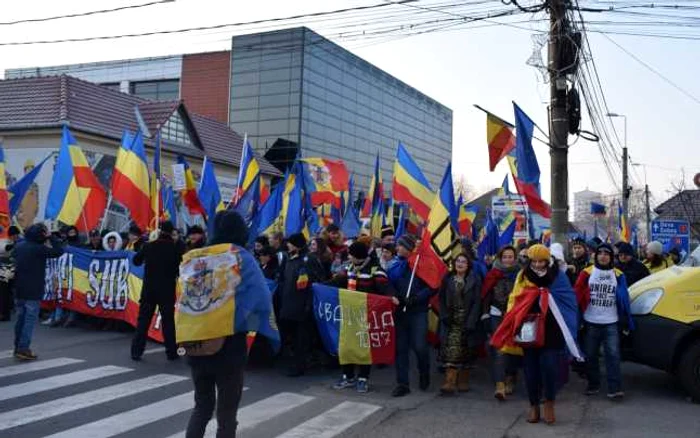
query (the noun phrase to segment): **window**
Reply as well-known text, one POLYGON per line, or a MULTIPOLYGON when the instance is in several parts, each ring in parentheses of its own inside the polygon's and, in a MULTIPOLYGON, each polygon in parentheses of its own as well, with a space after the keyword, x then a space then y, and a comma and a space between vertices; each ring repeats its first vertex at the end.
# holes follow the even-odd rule
POLYGON ((189 133, 179 113, 175 112, 163 126, 161 130, 161 134, 164 139, 180 144, 185 145, 192 146, 192 141, 189 133))
POLYGON ((141 81, 130 83, 130 94, 132 94, 144 98, 154 100, 177 100, 179 97, 179 80, 174 80, 141 81))

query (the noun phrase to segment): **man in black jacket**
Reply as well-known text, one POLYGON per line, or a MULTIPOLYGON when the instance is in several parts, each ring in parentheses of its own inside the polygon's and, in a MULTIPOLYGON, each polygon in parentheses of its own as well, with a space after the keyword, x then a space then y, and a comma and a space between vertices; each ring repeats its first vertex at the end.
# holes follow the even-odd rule
POLYGON ((629 243, 621 242, 618 246, 619 251, 618 256, 619 261, 616 265, 616 268, 622 271, 626 278, 628 287, 651 274, 648 269, 644 264, 634 257, 634 248, 629 243))
POLYGON ((34 327, 40 311, 40 303, 45 291, 45 279, 46 259, 63 255, 63 250, 57 240, 53 240, 48 245, 50 234, 46 226, 42 224, 34 224, 25 231, 25 239, 17 244, 13 251, 16 265, 15 276, 16 306, 18 317, 15 327, 14 356, 21 360, 36 360, 38 356, 31 351, 30 346, 34 327))
POLYGON ((131 358, 136 361, 140 360, 144 352, 148 330, 157 305, 160 313, 162 329, 168 361, 178 359, 175 337, 174 314, 176 283, 179 272, 179 267, 182 257, 182 252, 172 237, 174 229, 173 224, 169 221, 161 222, 159 235, 156 240, 146 243, 133 258, 134 265, 139 266, 144 265, 144 273, 137 326, 131 347, 131 358))

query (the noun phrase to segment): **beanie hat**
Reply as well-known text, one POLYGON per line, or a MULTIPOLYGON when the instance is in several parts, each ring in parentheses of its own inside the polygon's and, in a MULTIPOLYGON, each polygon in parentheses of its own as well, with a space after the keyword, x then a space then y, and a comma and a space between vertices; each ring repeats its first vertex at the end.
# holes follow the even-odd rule
POLYGON ((402 236, 401 236, 396 243, 396 246, 402 246, 409 251, 413 251, 415 249, 416 245, 416 239, 412 235, 406 234, 402 236))
POLYGON ((245 221, 239 213, 233 210, 223 210, 218 212, 214 218, 213 225, 213 229, 210 240, 210 245, 225 243, 231 243, 240 246, 245 246, 248 241, 249 231, 245 221))
POLYGON ((340 230, 340 228, 335 224, 329 224, 326 229, 327 232, 339 232, 340 230))
POLYGON ((541 244, 536 244, 531 246, 528 250, 528 258, 533 261, 540 261, 542 260, 549 261, 551 256, 550 251, 547 247, 541 244))
POLYGON ((587 246, 585 239, 579 236, 579 237, 574 238, 571 243, 572 247, 577 245, 585 247, 587 246))
POLYGON ((613 255, 614 253, 613 247, 610 244, 606 243, 601 243, 596 249, 595 253, 597 254, 604 251, 609 253, 609 254, 613 255))
POLYGON ((135 235, 140 236, 142 235, 142 231, 137 225, 133 224, 129 227, 128 233, 131 234, 135 235))
POLYGON ((301 249, 307 246, 307 241, 305 237, 302 233, 296 233, 288 237, 287 242, 297 248, 301 249))
POLYGON ((619 254, 634 256, 634 251, 633 246, 626 242, 621 242, 618 246, 619 254))
POLYGON ((355 241, 355 242, 351 244, 348 250, 349 254, 355 258, 361 260, 365 260, 368 256, 368 246, 363 243, 359 241, 355 241))
POLYGON ((656 255, 662 255, 663 251, 663 246, 661 242, 657 241, 653 241, 649 243, 648 243, 646 248, 649 253, 656 255))
POLYGON ((160 223, 160 231, 167 234, 171 234, 175 229, 173 223, 170 221, 164 221, 160 223))
POLYGON ((382 239, 386 237, 395 235, 394 229, 390 226, 388 226, 381 229, 381 237, 382 239))
POLYGON ((189 236, 193 234, 204 234, 204 231, 202 227, 198 225, 194 225, 188 228, 187 235, 189 236))

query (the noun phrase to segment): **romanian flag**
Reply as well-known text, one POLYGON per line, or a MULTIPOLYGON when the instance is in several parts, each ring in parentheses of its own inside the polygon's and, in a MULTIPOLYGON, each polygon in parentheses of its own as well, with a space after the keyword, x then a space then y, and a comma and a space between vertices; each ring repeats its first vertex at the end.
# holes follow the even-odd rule
POLYGON ((620 240, 624 242, 630 243, 631 239, 631 234, 630 229, 628 225, 626 215, 623 208, 622 203, 618 203, 618 226, 619 230, 620 240))
POLYGON ((479 210, 479 206, 466 203, 459 206, 458 227, 459 233, 461 236, 465 236, 472 240, 475 238, 474 234, 474 225, 473 225, 479 210))
POLYGON ((9 194, 6 180, 5 159, 4 150, 0 144, 0 229, 0 237, 7 237, 8 228, 11 224, 11 216, 9 200, 9 194))
POLYGON ((498 240, 499 249, 505 246, 514 244, 513 242, 517 224, 517 220, 512 211, 505 217, 501 223, 501 227, 503 230, 499 235, 499 242, 498 240))
POLYGON ((257 227, 257 235, 264 234, 268 235, 281 230, 281 217, 280 213, 282 209, 283 190, 285 186, 285 182, 279 182, 273 189, 269 197, 261 206, 254 221, 257 227))
POLYGON ((230 336, 236 333, 255 332, 269 338, 274 350, 279 348, 280 339, 272 308, 272 294, 255 258, 247 251, 235 245, 229 244, 220 244, 186 252, 180 267, 180 272, 178 280, 178 299, 175 309, 175 324, 178 343, 200 341, 230 336))
POLYGON ((58 220, 67 225, 72 225, 77 227, 79 231, 88 232, 98 225, 102 216, 105 211, 107 199, 106 192, 93 172, 82 151, 66 126, 64 125, 62 135, 61 145, 48 196, 45 214, 47 219, 58 220))
POLYGON ((114 194, 115 190, 115 187, 118 187, 118 182, 121 175, 115 171, 118 168, 122 168, 125 160, 128 153, 131 148, 134 138, 132 134, 129 130, 125 129, 122 136, 120 147, 117 153, 116 161, 115 166, 115 170, 112 175, 111 182, 111 190, 114 194))
POLYGON ((41 171, 44 165, 54 154, 50 154, 17 181, 9 188, 10 196, 9 205, 12 218, 18 213, 22 202, 28 192, 32 187, 38 175, 41 171))
POLYGON ((253 185, 256 180, 260 178, 260 168, 255 156, 254 152, 246 137, 243 145, 240 168, 235 192, 234 194, 233 205, 237 206, 239 202, 253 185))
POLYGON ((347 290, 318 284, 313 284, 314 314, 323 344, 329 353, 337 356, 341 365, 350 364, 368 365, 373 364, 393 364, 395 357, 395 325, 393 317, 394 305, 390 297, 347 290))
POLYGON ((455 225, 456 209, 453 192, 453 187, 451 171, 451 164, 448 164, 438 194, 434 199, 426 227, 423 232, 420 245, 412 257, 412 263, 419 263, 415 274, 434 290, 440 286, 444 277, 449 270, 449 266, 459 250, 459 243, 455 225))
POLYGON ((341 192, 348 191, 349 185, 349 174, 345 164, 342 160, 332 160, 320 158, 306 158, 300 160, 303 166, 302 170, 304 177, 304 182, 305 188, 311 195, 311 201, 314 206, 322 204, 332 204, 339 207, 341 200, 341 192))
POLYGON ((398 144, 397 157, 394 166, 393 186, 392 191, 395 202, 406 202, 410 207, 423 221, 427 220, 435 197, 428 181, 423 174, 402 143, 398 144))
POLYGON ((300 177, 296 171, 298 171, 297 164, 295 164, 295 171, 287 175, 282 196, 282 208, 280 213, 283 225, 281 231, 287 236, 301 232, 304 227, 303 207, 304 201, 303 197, 302 182, 300 177))
POLYGON ((185 189, 181 190, 181 194, 183 203, 187 208, 189 213, 192 215, 200 215, 206 218, 206 212, 198 196, 194 177, 191 169, 188 163, 182 155, 179 155, 177 159, 178 164, 182 164, 184 167, 185 181, 185 189))
POLYGON ((504 196, 510 195, 509 183, 508 179, 508 175, 506 174, 502 183, 502 185, 500 189, 499 190, 499 195, 504 196))
MULTIPOLYGON (((161 187, 161 167, 160 163, 161 157, 161 138, 160 131, 156 132, 153 166, 150 182, 150 196, 151 204, 150 213, 151 221, 149 224, 148 230, 156 230, 159 226, 159 220, 165 217, 164 212, 164 205, 161 187)), ((174 193, 171 186, 170 191, 173 195, 170 200, 172 201, 174 206, 174 193)), ((171 217, 170 220, 173 221, 176 219, 171 217)))
POLYGON ((202 169, 202 173, 198 192, 198 196, 206 211, 206 216, 208 221, 212 221, 218 211, 224 210, 224 206, 219 187, 215 174, 213 163, 205 156, 202 169))
POLYGON ((507 122, 488 112, 487 112, 487 138, 489 154, 489 165, 490 171, 494 171, 497 164, 512 151, 516 143, 513 133, 513 126, 507 122))
POLYGON ((379 155, 377 154, 375 161, 375 167, 374 172, 370 186, 371 191, 367 193, 371 196, 370 223, 370 234, 374 237, 380 237, 384 222, 384 198, 383 181, 380 166, 379 155))
MULTIPOLYGON (((147 229, 151 221, 149 169, 147 163, 146 153, 141 132, 139 131, 133 139, 130 148, 121 147, 119 151, 112 177, 112 197, 129 210, 132 219, 141 229, 147 229)), ((123 136, 129 136, 128 131, 123 136)))

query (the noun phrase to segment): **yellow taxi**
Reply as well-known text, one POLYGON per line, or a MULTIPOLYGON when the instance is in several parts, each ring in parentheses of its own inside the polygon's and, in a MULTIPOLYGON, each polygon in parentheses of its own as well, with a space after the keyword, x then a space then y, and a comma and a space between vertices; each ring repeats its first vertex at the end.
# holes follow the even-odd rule
POLYGON ((684 389, 696 400, 700 400, 700 246, 688 258, 683 264, 666 269, 635 283, 630 289, 631 311, 636 326, 626 343, 628 347, 626 354, 630 360, 672 373, 678 377, 684 389))

